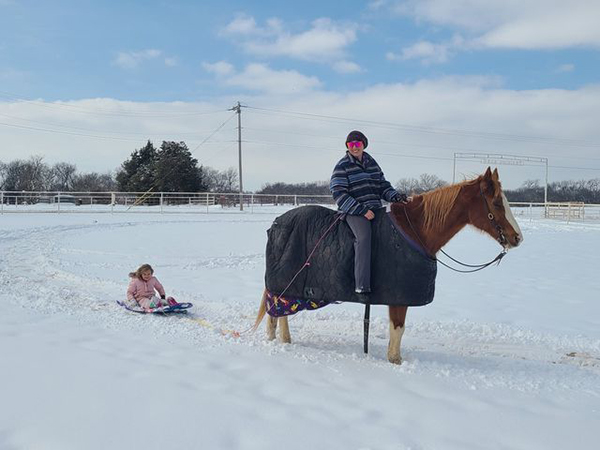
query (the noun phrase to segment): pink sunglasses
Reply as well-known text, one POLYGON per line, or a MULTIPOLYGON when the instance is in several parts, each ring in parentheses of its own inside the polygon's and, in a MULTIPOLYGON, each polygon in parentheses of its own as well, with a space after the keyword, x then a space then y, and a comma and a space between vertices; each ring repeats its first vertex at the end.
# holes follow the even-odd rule
POLYGON ((354 148, 358 148, 364 143, 361 141, 351 141, 347 143, 348 148, 350 149, 354 148))

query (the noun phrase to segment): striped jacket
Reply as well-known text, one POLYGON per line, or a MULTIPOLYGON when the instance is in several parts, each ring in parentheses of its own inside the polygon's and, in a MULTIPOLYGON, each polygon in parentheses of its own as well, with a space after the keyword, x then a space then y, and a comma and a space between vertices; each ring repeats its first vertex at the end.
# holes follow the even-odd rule
POLYGON ((364 215, 369 210, 383 207, 381 199, 391 202, 400 200, 402 196, 397 192, 385 178, 381 169, 375 160, 368 153, 364 152, 362 163, 348 153, 335 166, 330 182, 330 189, 340 211, 352 215, 364 215))

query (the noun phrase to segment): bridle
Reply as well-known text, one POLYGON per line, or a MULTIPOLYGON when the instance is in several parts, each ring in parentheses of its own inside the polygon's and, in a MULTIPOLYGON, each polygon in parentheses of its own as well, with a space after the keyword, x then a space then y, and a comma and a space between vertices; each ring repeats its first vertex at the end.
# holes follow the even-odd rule
MULTIPOLYGON (((502 226, 497 222, 494 215, 491 211, 480 185, 480 193, 487 212, 487 217, 498 233, 498 238, 496 239, 503 248, 503 250, 492 260, 486 263, 474 265, 464 263, 447 254, 443 249, 439 249, 443 254, 454 262, 462 266, 471 268, 471 270, 462 270, 454 268, 435 257, 433 258, 442 265, 454 271, 462 273, 472 273, 483 269, 495 263, 499 264, 503 257, 507 254, 507 250, 505 246, 507 242, 502 226)), ((406 204, 404 210, 407 221, 411 229, 424 249, 426 248, 419 235, 412 224, 406 209, 406 204)))
POLYGON ((491 223, 498 233, 498 237, 496 240, 504 247, 506 246, 507 240, 504 234, 504 231, 501 225, 495 220, 495 216, 491 211, 483 193, 480 185, 480 193, 487 211, 487 216, 491 223))

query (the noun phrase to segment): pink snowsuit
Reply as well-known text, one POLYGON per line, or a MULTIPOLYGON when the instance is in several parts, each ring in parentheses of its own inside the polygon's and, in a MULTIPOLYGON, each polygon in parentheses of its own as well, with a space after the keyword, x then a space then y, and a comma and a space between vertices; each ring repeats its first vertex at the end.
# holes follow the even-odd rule
MULTIPOLYGON (((142 308, 150 308, 152 302, 158 300, 160 304, 160 299, 153 299, 155 296, 155 290, 158 291, 161 296, 165 296, 165 291, 162 285, 156 277, 152 276, 147 282, 138 278, 132 278, 127 289, 127 299, 131 302, 137 302, 142 308)), ((164 304, 168 304, 165 300, 164 304)))

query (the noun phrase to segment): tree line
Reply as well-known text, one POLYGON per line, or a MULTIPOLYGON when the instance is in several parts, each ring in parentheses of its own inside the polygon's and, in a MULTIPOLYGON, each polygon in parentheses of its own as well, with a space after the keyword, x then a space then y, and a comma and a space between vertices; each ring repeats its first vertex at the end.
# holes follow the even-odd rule
MULTIPOLYGON (((600 178, 595 179, 572 181, 559 181, 548 184, 548 200, 554 202, 581 202, 595 204, 600 204, 600 178)), ((265 184, 257 193, 266 194, 329 195, 329 183, 325 181, 305 183, 290 183, 278 182, 265 184)), ((403 178, 397 181, 394 186, 398 191, 409 195, 418 194, 448 185, 448 183, 435 175, 425 173, 416 178, 403 178)), ((519 188, 503 190, 509 202, 528 202, 539 203, 544 202, 544 187, 540 184, 540 180, 527 180, 519 188)))
MULTIPOLYGON (((164 141, 157 149, 150 140, 144 146, 133 151, 115 172, 99 173, 95 172, 81 173, 74 164, 64 162, 48 165, 41 156, 34 156, 26 160, 16 160, 6 163, 0 162, 0 190, 10 191, 114 192, 144 192, 150 189, 159 192, 239 192, 238 171, 232 167, 222 171, 206 166, 199 165, 184 142, 164 141)), ((586 180, 553 182, 548 185, 548 200, 556 202, 577 201, 600 204, 600 178, 586 180)), ((297 183, 276 182, 264 184, 257 194, 302 195, 330 195, 329 181, 297 183)), ((402 178, 393 185, 400 192, 417 195, 449 184, 435 175, 425 173, 416 178, 402 178)), ((544 189, 539 180, 527 180, 519 188, 504 191, 510 202, 544 202, 544 189)))
MULTIPOLYGON (((548 184, 548 201, 555 202, 582 202, 592 204, 600 204, 600 178, 587 180, 563 181, 553 182, 548 184)), ((504 191, 509 201, 514 202, 544 202, 544 187, 540 184, 540 180, 527 180, 517 189, 504 191)))
POLYGON ((199 166, 184 142, 163 141, 159 148, 155 148, 152 142, 148 141, 145 146, 132 152, 129 158, 123 162, 115 172, 98 173, 94 172, 80 173, 75 165, 65 162, 61 162, 51 165, 45 162, 42 156, 33 156, 27 160, 16 160, 6 163, 0 162, 0 191, 50 191, 73 192, 108 192, 112 191, 131 192, 145 192, 150 189, 159 192, 235 192, 239 190, 237 171, 233 168, 220 171, 211 167, 199 166))

